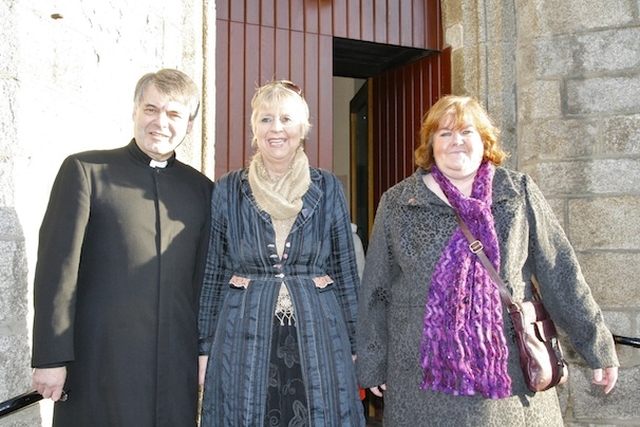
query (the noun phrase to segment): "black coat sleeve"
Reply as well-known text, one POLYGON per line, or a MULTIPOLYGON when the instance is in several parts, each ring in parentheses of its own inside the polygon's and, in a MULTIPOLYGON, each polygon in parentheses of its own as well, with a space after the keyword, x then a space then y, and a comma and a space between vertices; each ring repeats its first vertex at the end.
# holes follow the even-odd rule
POLYGON ((49 202, 40 230, 37 262, 34 283, 34 304, 35 314, 34 321, 32 367, 54 366, 74 360, 73 338, 77 281, 82 246, 90 214, 90 186, 81 162, 70 156, 63 163, 54 182, 49 202))

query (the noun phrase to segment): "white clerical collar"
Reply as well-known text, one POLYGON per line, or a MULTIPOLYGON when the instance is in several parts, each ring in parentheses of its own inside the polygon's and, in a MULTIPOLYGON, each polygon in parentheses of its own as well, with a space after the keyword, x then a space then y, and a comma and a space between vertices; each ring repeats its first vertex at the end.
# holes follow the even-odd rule
POLYGON ((168 162, 167 160, 163 161, 157 161, 153 159, 151 159, 149 163, 149 166, 155 168, 164 168, 167 166, 168 162))

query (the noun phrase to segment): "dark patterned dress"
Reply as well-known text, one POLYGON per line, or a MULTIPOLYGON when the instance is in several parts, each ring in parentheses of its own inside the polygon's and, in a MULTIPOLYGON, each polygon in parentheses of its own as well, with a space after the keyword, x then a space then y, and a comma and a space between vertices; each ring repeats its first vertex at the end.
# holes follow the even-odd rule
POLYGON ((273 327, 273 335, 269 373, 269 382, 267 393, 266 426, 279 426, 300 427, 309 425, 305 389, 298 346, 296 329, 293 324, 282 324, 279 319, 275 316, 273 327))

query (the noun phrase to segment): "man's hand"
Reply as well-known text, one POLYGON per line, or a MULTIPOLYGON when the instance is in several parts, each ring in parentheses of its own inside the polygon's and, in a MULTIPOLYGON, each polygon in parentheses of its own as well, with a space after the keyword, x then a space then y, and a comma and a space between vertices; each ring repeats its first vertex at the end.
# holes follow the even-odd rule
POLYGON ((66 367, 58 367, 54 368, 36 368, 33 373, 32 386, 33 389, 38 391, 44 398, 50 398, 55 402, 60 400, 67 374, 66 367))

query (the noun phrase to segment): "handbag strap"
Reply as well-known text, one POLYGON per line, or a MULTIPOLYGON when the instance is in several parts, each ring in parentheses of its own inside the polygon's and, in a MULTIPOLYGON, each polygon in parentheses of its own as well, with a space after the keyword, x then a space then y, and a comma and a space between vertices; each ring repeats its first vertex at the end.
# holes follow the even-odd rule
POLYGON ((483 249, 484 247, 481 241, 475 238, 464 221, 456 211, 456 217, 461 230, 469 243, 469 248, 472 253, 476 254, 487 271, 499 288, 501 298, 506 307, 511 308, 514 304, 510 292, 501 278, 486 255, 483 249))

